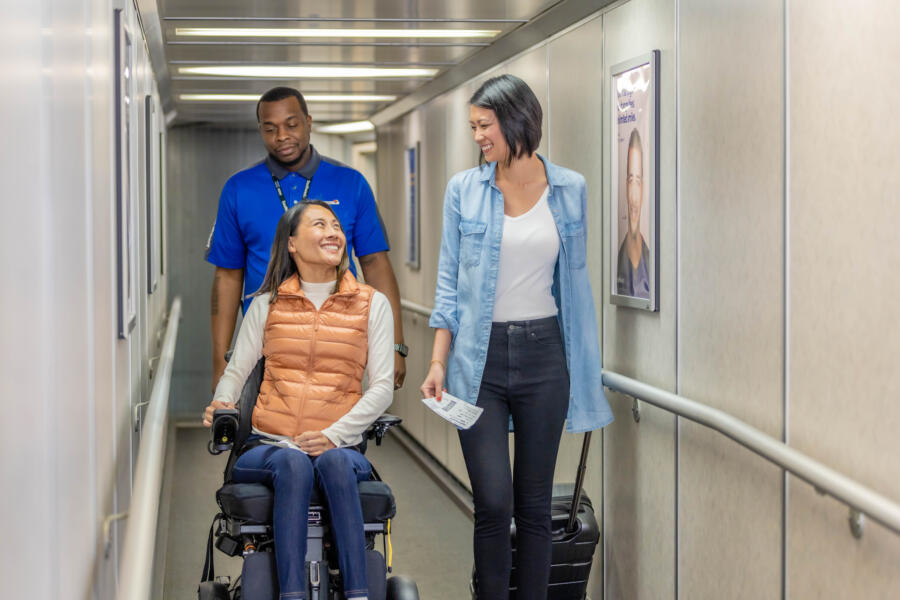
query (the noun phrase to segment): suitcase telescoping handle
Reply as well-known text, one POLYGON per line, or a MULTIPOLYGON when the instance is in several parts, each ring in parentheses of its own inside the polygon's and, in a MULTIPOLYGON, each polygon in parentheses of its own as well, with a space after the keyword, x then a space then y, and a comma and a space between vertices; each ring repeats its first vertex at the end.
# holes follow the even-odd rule
POLYGON ((576 476, 575 488, 573 493, 572 504, 566 528, 566 533, 571 533, 575 531, 576 527, 575 525, 582 492, 590 443, 592 432, 588 431, 584 435, 580 459, 576 476))

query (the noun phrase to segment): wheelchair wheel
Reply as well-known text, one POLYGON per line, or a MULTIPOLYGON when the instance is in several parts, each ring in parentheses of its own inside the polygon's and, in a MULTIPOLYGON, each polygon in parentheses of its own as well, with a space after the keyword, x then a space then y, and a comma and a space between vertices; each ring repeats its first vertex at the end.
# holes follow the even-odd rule
POLYGON ((399 575, 395 575, 387 580, 387 600, 419 600, 419 595, 416 583, 411 579, 407 577, 399 575))

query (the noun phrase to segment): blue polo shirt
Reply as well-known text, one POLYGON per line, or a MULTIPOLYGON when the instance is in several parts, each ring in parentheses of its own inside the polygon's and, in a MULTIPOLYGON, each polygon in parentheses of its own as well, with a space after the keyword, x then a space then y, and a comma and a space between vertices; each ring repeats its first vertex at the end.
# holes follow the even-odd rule
POLYGON ((262 283, 268 264, 277 223, 285 212, 272 180, 272 173, 279 179, 288 207, 301 201, 307 181, 311 179, 308 200, 326 201, 336 213, 346 236, 351 271, 356 275, 353 257, 389 250, 387 237, 370 187, 361 173, 333 159, 320 155, 311 145, 311 157, 299 172, 289 171, 270 157, 251 167, 235 174, 228 179, 221 193, 216 220, 209 241, 207 261, 219 267, 233 269, 244 268, 244 312, 249 307, 250 299, 246 297, 258 290, 262 283))

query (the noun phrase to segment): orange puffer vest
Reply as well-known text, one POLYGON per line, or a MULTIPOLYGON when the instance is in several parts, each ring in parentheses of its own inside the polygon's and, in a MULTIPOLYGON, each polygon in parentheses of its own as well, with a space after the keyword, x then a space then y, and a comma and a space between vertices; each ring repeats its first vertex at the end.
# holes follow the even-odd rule
POLYGON ((299 277, 295 275, 279 285, 276 301, 270 304, 263 339, 263 355, 266 359, 264 376, 252 418, 253 425, 262 432, 293 437, 307 431, 319 431, 328 427, 348 412, 362 396, 361 384, 367 360, 367 333, 370 306, 374 288, 358 283, 348 270, 342 280, 338 292, 328 297, 318 311, 302 291, 299 277))

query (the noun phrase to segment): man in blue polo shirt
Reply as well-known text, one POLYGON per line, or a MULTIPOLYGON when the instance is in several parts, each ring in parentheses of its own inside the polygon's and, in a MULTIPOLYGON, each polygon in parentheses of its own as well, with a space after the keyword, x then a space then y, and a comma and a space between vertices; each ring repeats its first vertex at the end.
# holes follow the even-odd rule
POLYGON ((289 207, 304 200, 321 200, 330 204, 339 218, 346 237, 351 269, 357 275, 352 258, 356 254, 366 282, 385 294, 391 303, 395 328, 395 387, 399 388, 404 381, 406 348, 403 338, 399 291, 387 253, 389 249, 384 229, 370 187, 361 173, 339 162, 319 154, 309 142, 312 121, 303 96, 295 88, 277 87, 263 94, 257 105, 258 124, 268 155, 263 161, 230 177, 221 193, 216 221, 209 241, 207 260, 216 267, 211 296, 211 322, 213 349, 213 390, 225 369, 225 356, 234 333, 238 308, 243 297, 243 311, 248 308, 251 300, 248 296, 260 287, 267 267, 277 222, 289 207))

